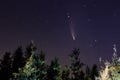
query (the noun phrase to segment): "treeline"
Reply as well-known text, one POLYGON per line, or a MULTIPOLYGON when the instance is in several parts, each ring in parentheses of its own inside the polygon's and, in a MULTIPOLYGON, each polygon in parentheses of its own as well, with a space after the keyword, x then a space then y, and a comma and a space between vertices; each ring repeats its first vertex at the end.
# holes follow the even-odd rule
POLYGON ((11 54, 10 52, 6 52, 3 57, 3 58, 0 62, 0 80, 95 80, 95 77, 98 76, 98 71, 97 66, 95 63, 92 68, 90 68, 80 60, 79 55, 80 57, 80 52, 77 48, 73 50, 71 54, 69 55, 71 64, 69 65, 71 66, 65 65, 62 69, 62 67, 59 63, 59 59, 56 57, 53 59, 49 65, 46 62, 45 58, 45 54, 42 50, 40 53, 36 54, 36 49, 37 49, 34 43, 32 41, 27 47, 24 53, 22 47, 18 47, 15 52, 11 54), (86 69, 84 70, 83 71, 83 66, 86 69))

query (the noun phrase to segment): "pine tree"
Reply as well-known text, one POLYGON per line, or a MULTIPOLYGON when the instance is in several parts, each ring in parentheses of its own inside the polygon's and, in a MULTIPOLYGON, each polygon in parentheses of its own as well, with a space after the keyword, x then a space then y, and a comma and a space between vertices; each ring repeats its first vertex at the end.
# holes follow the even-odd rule
POLYGON ((3 60, 1 61, 0 72, 0 80, 10 80, 8 79, 12 76, 11 65, 12 62, 11 57, 11 53, 10 52, 6 52, 4 56, 3 55, 3 60))
POLYGON ((84 74, 83 70, 80 71, 80 76, 79 80, 84 80, 85 78, 85 72, 84 74))
POLYGON ((62 80, 70 80, 70 77, 69 79, 70 75, 70 70, 68 66, 66 65, 63 70, 62 73, 62 80))
POLYGON ((99 74, 98 69, 96 64, 94 64, 92 68, 91 75, 91 79, 94 80, 96 79, 94 78, 99 76, 99 74))
POLYGON ((24 54, 22 50, 22 49, 21 45, 20 47, 18 47, 12 57, 13 58, 12 65, 12 71, 13 73, 17 73, 19 68, 20 68, 24 67, 25 63, 25 58, 23 56, 24 54))
POLYGON ((47 80, 61 80, 60 71, 60 64, 58 62, 58 58, 55 57, 54 60, 52 60, 50 65, 47 71, 47 80))
POLYGON ((31 40, 30 44, 26 47, 25 56, 26 60, 30 57, 32 53, 31 54, 32 50, 35 51, 37 50, 35 49, 37 49, 35 44, 33 40, 31 40))
POLYGON ((91 71, 89 67, 87 66, 85 71, 86 73, 85 80, 91 80, 91 71))
POLYGON ((36 61, 36 66, 39 71, 39 79, 42 80, 46 80, 47 78, 47 66, 45 62, 45 54, 42 50, 41 52, 38 56, 37 54, 36 61))
POLYGON ((23 68, 19 68, 19 73, 13 73, 14 77, 12 80, 38 80, 39 76, 39 71, 36 65, 37 65, 37 63, 35 55, 35 50, 33 49, 35 49, 33 45, 32 44, 30 48, 31 52, 30 51, 31 55, 29 58, 28 58, 26 63, 24 67, 23 68))
POLYGON ((80 61, 79 55, 80 55, 79 49, 76 49, 76 47, 70 55, 71 63, 71 68, 70 66, 72 73, 71 77, 72 75, 72 80, 81 80, 79 79, 83 76, 81 76, 81 71, 84 72, 80 69, 82 68, 84 64, 80 61))
POLYGON ((12 80, 38 80, 38 78, 39 74, 38 76, 39 71, 36 67, 35 62, 36 64, 36 61, 34 57, 35 57, 35 56, 33 51, 30 57, 26 63, 26 64, 23 68, 19 68, 19 73, 14 73, 14 79, 12 80))

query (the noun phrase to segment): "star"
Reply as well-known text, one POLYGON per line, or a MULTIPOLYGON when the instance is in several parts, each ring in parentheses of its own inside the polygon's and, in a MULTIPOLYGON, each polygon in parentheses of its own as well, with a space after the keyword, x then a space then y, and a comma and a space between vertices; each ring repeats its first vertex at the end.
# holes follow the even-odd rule
POLYGON ((67 14, 67 18, 70 18, 71 17, 69 11, 67 14))
POLYGON ((69 14, 67 17, 70 18, 69 14))
POLYGON ((97 42, 97 40, 93 40, 96 42, 97 42))
POLYGON ((92 40, 94 41, 90 44, 90 47, 95 47, 97 42, 99 41, 95 39, 96 40, 92 40))

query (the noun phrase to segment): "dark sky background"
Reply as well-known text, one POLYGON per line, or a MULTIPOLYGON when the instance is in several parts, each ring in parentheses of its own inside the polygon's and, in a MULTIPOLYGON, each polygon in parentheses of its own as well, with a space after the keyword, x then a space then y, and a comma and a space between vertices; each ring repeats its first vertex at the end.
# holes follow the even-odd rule
POLYGON ((34 40, 39 50, 42 50, 46 52, 46 57, 48 62, 56 56, 58 56, 61 64, 68 64, 69 60, 68 56, 72 51, 75 48, 79 48, 81 52, 80 57, 81 57, 81 61, 89 65, 91 65, 94 63, 98 63, 98 60, 100 56, 104 59, 111 59, 113 52, 113 44, 116 44, 117 46, 118 51, 118 55, 120 55, 120 0, 18 0, 14 2, 14 1, 9 0, 9 1, 0 2, 0 53, 1 57, 3 55, 5 51, 9 51, 14 52, 15 49, 20 45, 24 46, 24 47, 32 40, 34 40), (75 40, 72 39, 71 30, 72 28, 72 33, 74 33, 75 39, 75 40))

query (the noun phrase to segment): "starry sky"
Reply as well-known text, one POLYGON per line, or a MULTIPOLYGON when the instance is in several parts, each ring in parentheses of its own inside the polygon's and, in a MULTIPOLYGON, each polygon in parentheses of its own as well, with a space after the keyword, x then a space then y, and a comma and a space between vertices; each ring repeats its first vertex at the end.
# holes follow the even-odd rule
POLYGON ((117 44, 118 55, 120 55, 120 0, 21 0, 13 1, 9 0, 9 1, 0 2, 0 56, 2 56, 3 55, 5 51, 12 51, 12 52, 20 45, 24 46, 25 47, 32 39, 37 44, 38 50, 42 50, 46 52, 46 58, 48 62, 56 56, 58 56, 61 64, 66 65, 64 64, 69 64, 69 60, 68 56, 72 51, 75 48, 79 48, 81 53, 80 55, 81 61, 85 63, 86 64, 91 65, 95 63, 98 63, 98 60, 100 56, 104 59, 111 59, 113 52, 113 44, 117 44))

